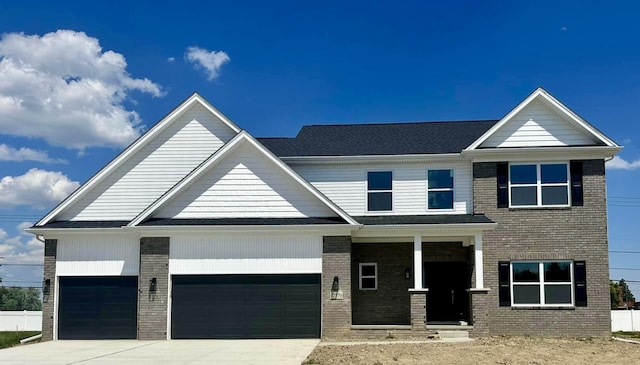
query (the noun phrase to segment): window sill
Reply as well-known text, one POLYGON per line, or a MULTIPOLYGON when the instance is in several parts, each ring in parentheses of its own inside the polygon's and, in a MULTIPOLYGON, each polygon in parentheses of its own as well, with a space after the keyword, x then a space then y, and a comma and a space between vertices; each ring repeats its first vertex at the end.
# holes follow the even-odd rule
POLYGON ((517 211, 526 210, 537 211, 556 210, 571 210, 572 206, 560 207, 549 207, 541 206, 539 207, 508 207, 509 211, 517 211))
POLYGON ((510 306, 511 310, 574 310, 577 308, 574 306, 510 306))

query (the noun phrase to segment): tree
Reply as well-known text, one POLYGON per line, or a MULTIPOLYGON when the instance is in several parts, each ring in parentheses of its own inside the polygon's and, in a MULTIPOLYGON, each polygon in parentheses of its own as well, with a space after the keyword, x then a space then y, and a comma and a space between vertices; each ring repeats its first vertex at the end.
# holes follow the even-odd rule
POLYGON ((18 311, 22 310, 37 311, 42 310, 42 304, 40 298, 40 294, 38 290, 34 288, 4 287, 0 287, 0 310, 7 311, 18 311))
POLYGON ((610 281, 610 287, 611 305, 611 309, 617 309, 620 302, 619 288, 619 284, 618 283, 614 281, 610 281))
POLYGON ((618 282, 610 281, 611 309, 618 309, 621 303, 635 303, 635 298, 624 279, 622 279, 618 282))

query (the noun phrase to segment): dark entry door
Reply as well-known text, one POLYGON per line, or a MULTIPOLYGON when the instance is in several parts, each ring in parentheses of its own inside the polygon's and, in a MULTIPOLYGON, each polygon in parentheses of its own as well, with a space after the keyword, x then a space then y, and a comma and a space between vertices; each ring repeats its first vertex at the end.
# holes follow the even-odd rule
POLYGON ((469 287, 469 282, 466 262, 426 262, 424 265, 424 278, 425 286, 429 289, 428 293, 427 310, 427 322, 457 322, 461 320, 468 321, 469 313, 469 303, 467 290, 469 287))
POLYGON ((137 276, 129 277, 59 277, 58 338, 61 339, 137 339, 137 276))
POLYGON ((297 275, 207 275, 173 276, 172 301, 172 338, 180 339, 251 338, 320 338, 320 274, 297 275))

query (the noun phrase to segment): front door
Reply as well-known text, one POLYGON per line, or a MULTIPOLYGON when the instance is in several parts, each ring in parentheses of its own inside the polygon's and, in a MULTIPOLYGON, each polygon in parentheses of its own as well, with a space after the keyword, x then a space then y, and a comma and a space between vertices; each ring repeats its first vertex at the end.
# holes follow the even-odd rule
POLYGON ((468 321, 469 313, 469 303, 467 290, 469 287, 466 262, 426 262, 424 265, 424 279, 425 287, 429 289, 427 299, 427 322, 451 322, 468 321))

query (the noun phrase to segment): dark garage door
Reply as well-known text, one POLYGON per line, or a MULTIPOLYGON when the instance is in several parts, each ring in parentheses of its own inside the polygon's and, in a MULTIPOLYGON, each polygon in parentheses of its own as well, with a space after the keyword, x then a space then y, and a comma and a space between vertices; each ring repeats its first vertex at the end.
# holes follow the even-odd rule
POLYGON ((137 277, 60 277, 59 282, 58 339, 135 339, 137 330, 137 277))
POLYGON ((173 276, 172 303, 172 338, 179 339, 230 338, 320 338, 320 274, 308 275, 241 275, 173 276))

